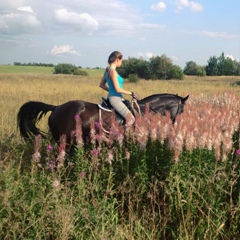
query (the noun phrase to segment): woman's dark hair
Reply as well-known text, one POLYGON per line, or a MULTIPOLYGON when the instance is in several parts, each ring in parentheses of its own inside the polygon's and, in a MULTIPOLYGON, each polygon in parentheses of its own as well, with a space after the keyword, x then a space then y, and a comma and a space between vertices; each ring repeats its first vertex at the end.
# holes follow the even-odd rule
POLYGON ((122 53, 119 52, 119 51, 115 51, 111 53, 108 59, 108 63, 111 64, 112 63, 117 59, 122 59, 123 57, 122 53))

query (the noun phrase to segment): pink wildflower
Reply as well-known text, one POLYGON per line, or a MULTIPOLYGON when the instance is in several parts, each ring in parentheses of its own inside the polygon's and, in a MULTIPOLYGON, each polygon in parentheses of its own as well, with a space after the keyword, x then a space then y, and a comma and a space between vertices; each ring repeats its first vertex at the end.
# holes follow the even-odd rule
POLYGON ((53 150, 53 146, 49 144, 47 147, 47 150, 51 152, 53 150))
POLYGON ((237 149, 235 153, 237 154, 235 155, 240 155, 240 149, 237 149))
POLYGON ((81 179, 85 178, 86 174, 86 172, 80 172, 80 174, 79 174, 81 179))
POLYGON ((92 155, 96 155, 96 157, 99 153, 100 152, 96 149, 92 150, 92 155))
POLYGON ((77 113, 74 117, 76 121, 79 119, 80 119, 79 113, 78 115, 77 113))

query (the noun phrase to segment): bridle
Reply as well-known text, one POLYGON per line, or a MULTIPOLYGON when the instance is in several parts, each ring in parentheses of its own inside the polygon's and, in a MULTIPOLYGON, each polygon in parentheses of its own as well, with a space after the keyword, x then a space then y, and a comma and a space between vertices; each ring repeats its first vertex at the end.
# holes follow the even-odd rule
MULTIPOLYGON (((181 100, 181 98, 179 98, 178 103, 171 105, 171 108, 177 108, 173 110, 171 116, 172 120, 175 121, 175 119, 179 111, 179 108, 184 105, 181 100)), ((149 106, 149 109, 155 113, 158 113, 155 109, 149 106)), ((138 105, 137 102, 136 104, 138 105)))
POLYGON ((175 119, 179 111, 180 106, 181 106, 185 105, 181 102, 181 98, 179 98, 179 100, 177 104, 173 105, 172 106, 172 107, 176 107, 176 111, 175 112, 174 117, 172 117, 172 121, 175 121, 175 119))

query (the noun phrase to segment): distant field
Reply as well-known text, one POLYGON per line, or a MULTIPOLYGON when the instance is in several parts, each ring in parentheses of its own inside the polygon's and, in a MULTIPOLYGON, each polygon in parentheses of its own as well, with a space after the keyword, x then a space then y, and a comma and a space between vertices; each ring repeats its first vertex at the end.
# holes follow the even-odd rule
MULTIPOLYGON (((4 65, 0 65, 0 73, 21 73, 38 74, 53 74, 54 70, 54 67, 50 67, 34 66, 18 66, 4 65)), ((87 71, 90 76, 102 74, 104 70, 102 69, 82 69, 86 71, 87 71)))

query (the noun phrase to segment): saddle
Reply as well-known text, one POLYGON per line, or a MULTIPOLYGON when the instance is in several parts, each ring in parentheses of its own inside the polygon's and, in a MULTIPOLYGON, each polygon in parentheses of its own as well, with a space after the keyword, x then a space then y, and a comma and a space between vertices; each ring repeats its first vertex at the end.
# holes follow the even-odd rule
MULTIPOLYGON (((118 113, 111 105, 108 98, 106 98, 102 97, 102 102, 98 104, 99 110, 99 111, 101 110, 111 112, 115 112, 116 116, 116 118, 117 122, 118 122, 122 125, 124 125, 125 121, 125 119, 120 115, 118 113)), ((132 113, 133 111, 130 104, 129 100, 126 100, 126 98, 123 102, 128 108, 132 113)))
POLYGON ((98 104, 98 107, 103 110, 107 111, 112 112, 113 109, 109 101, 110 100, 103 97, 102 98, 102 102, 98 104))
MULTIPOLYGON (((111 105, 108 98, 106 98, 102 97, 102 102, 98 104, 98 107, 103 110, 108 111, 114 111, 114 109, 111 105)), ((128 108, 128 109, 132 111, 132 108, 131 108, 129 100, 126 100, 126 98, 123 102, 128 108)))

